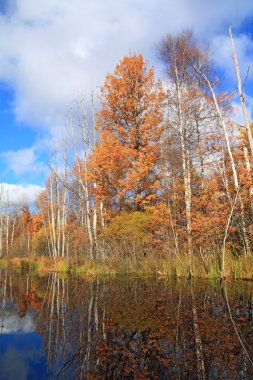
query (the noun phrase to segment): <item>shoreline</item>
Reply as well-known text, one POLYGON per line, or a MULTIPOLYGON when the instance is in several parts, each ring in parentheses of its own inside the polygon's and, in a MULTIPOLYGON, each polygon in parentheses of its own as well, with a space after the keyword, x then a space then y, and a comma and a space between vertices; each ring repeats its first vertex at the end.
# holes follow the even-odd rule
POLYGON ((75 263, 73 260, 68 261, 64 258, 53 258, 43 256, 39 257, 26 257, 0 258, 0 269, 12 268, 33 273, 54 273, 89 276, 93 277, 98 276, 135 275, 142 276, 146 275, 155 276, 159 278, 167 277, 184 278, 202 278, 220 280, 225 278, 237 280, 253 281, 253 256, 244 256, 235 259, 227 258, 227 262, 225 276, 222 276, 218 266, 218 261, 214 260, 208 263, 208 267, 196 261, 192 263, 191 271, 189 271, 189 265, 185 256, 179 260, 174 257, 167 260, 161 259, 156 260, 152 259, 147 259, 137 262, 129 259, 119 260, 101 260, 91 261, 80 258, 75 263))

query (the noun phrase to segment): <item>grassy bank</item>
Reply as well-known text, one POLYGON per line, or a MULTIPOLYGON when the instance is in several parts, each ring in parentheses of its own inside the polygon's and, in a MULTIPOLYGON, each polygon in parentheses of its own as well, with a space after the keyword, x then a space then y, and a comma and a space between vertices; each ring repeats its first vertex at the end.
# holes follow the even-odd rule
POLYGON ((142 262, 135 262, 131 260, 108 260, 104 261, 98 260, 94 261, 84 260, 80 259, 78 262, 70 261, 68 262, 61 258, 53 259, 46 257, 25 257, 27 258, 22 258, 0 259, 0 268, 13 268, 26 271, 35 272, 41 272, 48 273, 52 272, 67 273, 77 275, 86 275, 90 276, 103 275, 130 274, 155 274, 162 270, 164 263, 162 262, 157 263, 157 261, 148 259, 142 262))
MULTIPOLYGON (((20 258, 0 259, 0 268, 14 268, 25 271, 34 272, 41 272, 48 273, 52 272, 67 273, 75 275, 85 275, 89 276, 104 275, 130 274, 145 275, 155 275, 159 277, 164 277, 171 276, 180 278, 189 277, 190 272, 193 277, 200 277, 204 278, 217 279, 221 277, 219 266, 219 258, 216 256, 211 256, 204 260, 194 256, 191 260, 191 264, 189 264, 189 257, 185 255, 178 257, 171 257, 166 260, 164 259, 144 258, 138 261, 127 259, 122 260, 108 259, 105 261, 86 261, 81 259, 77 262, 72 261, 68 262, 62 258, 58 258, 54 260, 48 257, 32 257, 20 258)), ((244 279, 253 280, 253 255, 237 257, 227 254, 226 259, 226 264, 225 277, 235 279, 244 279)))

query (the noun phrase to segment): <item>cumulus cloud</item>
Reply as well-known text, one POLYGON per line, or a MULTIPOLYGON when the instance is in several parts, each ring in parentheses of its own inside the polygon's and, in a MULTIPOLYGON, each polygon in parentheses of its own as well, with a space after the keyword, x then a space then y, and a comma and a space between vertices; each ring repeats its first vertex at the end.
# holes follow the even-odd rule
MULTIPOLYGON (((118 61, 129 52, 141 52, 153 64, 157 64, 155 45, 167 33, 178 33, 184 28, 192 27, 200 40, 203 36, 210 40, 215 59, 226 68, 229 76, 233 71, 230 42, 226 33, 229 24, 236 28, 253 12, 253 0, 243 0, 243 7, 240 0, 178 0, 176 6, 173 0, 95 0, 91 1, 75 0, 46 0, 42 2, 29 0, 2 0, 0 4, 0 35, 5 37, 0 39, 0 80, 12 88, 14 95, 12 106, 13 113, 17 122, 25 123, 49 140, 39 149, 40 137, 32 147, 16 151, 10 150, 0 155, 6 166, 17 176, 41 174, 47 170, 40 155, 52 145, 60 146, 61 136, 65 134, 64 128, 71 101, 84 92, 88 97, 92 89, 98 92, 98 86, 102 84, 108 71, 112 71, 118 61)), ((248 52, 252 47, 252 41, 246 36, 237 36, 235 40, 243 73, 250 57, 248 52)))
POLYGON ((24 185, 20 185, 4 183, 0 183, 0 195, 3 202, 8 202, 12 204, 18 204, 27 203, 29 204, 34 202, 38 196, 44 189, 43 187, 38 185, 32 184, 24 185))
POLYGON ((7 167, 14 173, 18 175, 29 173, 30 174, 36 174, 36 175, 45 173, 47 169, 46 165, 41 161, 39 161, 38 157, 39 153, 36 151, 36 147, 34 146, 30 148, 21 149, 16 151, 9 151, 1 153, 0 156, 6 163, 7 167))
MULTIPOLYGON (((232 100, 233 114, 234 120, 243 126, 245 122, 240 100, 237 90, 237 79, 235 67, 233 59, 231 41, 229 35, 220 34, 211 38, 210 50, 217 64, 222 70, 226 80, 229 85, 227 89, 229 91, 234 90, 234 99, 232 100)), ((241 34, 233 36, 235 46, 243 85, 246 89, 245 99, 250 118, 252 119, 252 113, 253 99, 251 95, 247 94, 247 90, 252 85, 253 77, 252 72, 253 48, 253 42, 248 35, 243 35, 241 34)))
POLYGON ((11 0, 0 17, 0 34, 7 37, 0 40, 0 79, 11 84, 15 92, 14 110, 17 120, 24 121, 34 127, 47 129, 53 136, 58 135, 59 128, 63 126, 69 104, 80 92, 90 92, 92 87, 102 84, 106 72, 112 70, 119 59, 130 51, 141 51, 152 60, 155 44, 167 32, 177 32, 186 27, 193 27, 199 35, 207 35, 222 30, 226 24, 238 25, 253 9, 252 0, 245 0, 242 7, 239 0, 210 1, 194 0, 178 0, 176 7, 174 2, 166 0, 133 0, 109 1, 95 0, 89 2, 81 0, 69 1, 45 0, 41 2, 26 0, 11 0))
MULTIPOLYGON (((216 62, 225 72, 227 79, 232 80, 235 84, 236 77, 234 63, 232 57, 232 48, 230 38, 228 34, 223 34, 212 37, 211 42, 210 49, 216 62)), ((246 35, 234 36, 234 41, 236 49, 238 61, 239 62, 242 79, 243 81, 246 76, 248 69, 251 65, 253 57, 253 41, 246 35)), ((248 80, 252 79, 252 72, 251 74, 248 80)))

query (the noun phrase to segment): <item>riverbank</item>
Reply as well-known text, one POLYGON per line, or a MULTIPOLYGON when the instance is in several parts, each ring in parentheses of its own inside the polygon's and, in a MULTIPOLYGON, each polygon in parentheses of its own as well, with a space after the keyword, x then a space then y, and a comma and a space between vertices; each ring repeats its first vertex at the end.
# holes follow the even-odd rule
POLYGON ((253 280, 253 256, 249 255, 236 258, 229 254, 226 254, 225 276, 222 276, 219 268, 219 258, 214 257, 204 260, 194 256, 191 260, 191 271, 188 256, 184 255, 180 257, 171 257, 166 260, 150 258, 144 258, 138 261, 127 259, 118 260, 114 259, 91 261, 80 259, 77 261, 68 261, 63 258, 58 258, 54 259, 47 257, 29 257, 0 259, 0 268, 15 268, 23 271, 48 273, 52 272, 65 273, 69 273, 75 275, 83 275, 90 276, 126 274, 147 275, 155 275, 158 277, 164 277, 171 276, 179 278, 188 277, 197 277, 215 279, 223 277, 234 279, 242 279, 253 280))

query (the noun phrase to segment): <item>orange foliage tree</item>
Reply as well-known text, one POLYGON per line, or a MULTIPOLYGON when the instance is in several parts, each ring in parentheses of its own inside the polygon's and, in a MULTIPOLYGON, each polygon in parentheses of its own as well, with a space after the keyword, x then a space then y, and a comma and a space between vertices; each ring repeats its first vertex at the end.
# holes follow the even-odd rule
POLYGON ((160 82, 155 79, 154 70, 147 65, 141 55, 134 54, 123 58, 117 66, 113 74, 108 74, 101 90, 101 110, 97 115, 97 128, 100 135, 100 140, 90 158, 90 167, 92 178, 96 183, 96 195, 109 207, 117 212, 126 208, 130 210, 142 210, 145 206, 153 203, 158 196, 159 182, 157 167, 160 155, 160 148, 158 142, 162 132, 164 95, 160 82))

